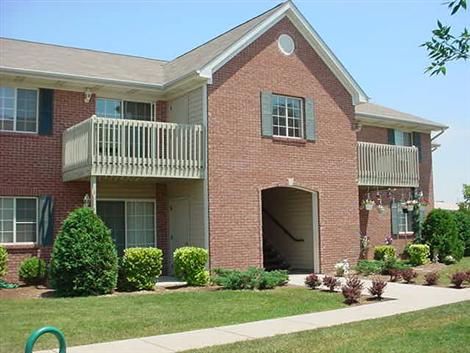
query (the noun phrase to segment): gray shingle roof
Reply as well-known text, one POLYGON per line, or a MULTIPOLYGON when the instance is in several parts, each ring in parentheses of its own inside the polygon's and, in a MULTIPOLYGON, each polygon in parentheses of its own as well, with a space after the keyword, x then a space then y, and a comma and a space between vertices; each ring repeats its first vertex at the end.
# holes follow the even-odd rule
POLYGON ((446 129, 448 126, 426 119, 410 114, 398 111, 387 107, 372 103, 363 103, 355 106, 355 111, 357 116, 361 116, 383 120, 386 122, 408 124, 408 125, 412 124, 425 125, 431 128, 439 129, 446 129))
POLYGON ((52 73, 91 78, 124 81, 160 85, 176 80, 200 69, 249 32, 284 4, 282 3, 267 11, 186 53, 169 62, 147 58, 53 45, 5 38, 0 38, 0 69, 16 69, 46 73, 52 73))

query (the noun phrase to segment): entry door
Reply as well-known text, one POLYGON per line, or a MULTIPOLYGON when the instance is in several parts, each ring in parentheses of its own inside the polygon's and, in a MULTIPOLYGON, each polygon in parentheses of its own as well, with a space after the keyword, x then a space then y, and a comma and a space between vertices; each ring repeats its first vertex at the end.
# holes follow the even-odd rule
MULTIPOLYGON (((186 198, 176 198, 169 201, 170 211, 170 231, 171 253, 171 258, 173 259, 173 254, 176 249, 182 247, 190 245, 190 213, 189 200, 186 198)), ((173 260, 171 262, 171 267, 173 270, 173 260)))
POLYGON ((125 242, 126 235, 125 212, 125 202, 121 201, 97 201, 97 213, 103 221, 108 227, 111 231, 112 237, 116 245, 119 255, 122 255, 124 250, 126 246, 126 240, 125 242))

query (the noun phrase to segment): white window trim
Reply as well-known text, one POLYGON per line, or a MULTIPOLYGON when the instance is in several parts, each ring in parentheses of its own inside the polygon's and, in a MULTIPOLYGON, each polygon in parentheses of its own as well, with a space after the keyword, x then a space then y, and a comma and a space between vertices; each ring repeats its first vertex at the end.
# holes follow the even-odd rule
MULTIPOLYGON (((409 147, 415 146, 413 138, 413 131, 411 130, 398 129, 394 129, 394 131, 397 131, 401 133, 401 134, 406 133, 410 134, 410 136, 411 146, 404 145, 400 145, 398 146, 409 147)), ((396 145, 396 140, 395 143, 396 145)))
POLYGON ((0 132, 6 132, 24 134, 38 134, 39 126, 39 89, 37 88, 20 87, 8 86, 1 86, 3 87, 7 87, 11 88, 15 90, 14 105, 14 118, 13 122, 14 126, 13 130, 5 130, 1 128, 0 127, 0 132), (37 102, 36 103, 36 130, 34 131, 18 131, 17 128, 17 93, 18 89, 28 90, 32 90, 36 91, 37 102))
MULTIPOLYGON (((124 102, 132 102, 139 103, 150 104, 151 108, 151 121, 157 121, 156 112, 156 103, 154 102, 143 100, 131 100, 123 98, 115 98, 111 97, 97 96, 94 100, 101 99, 106 99, 111 100, 120 101, 121 106, 120 117, 119 119, 124 119, 124 102)), ((96 113, 96 103, 95 105, 95 115, 96 113)), ((115 119, 117 118, 109 118, 111 119, 115 119)))
MULTIPOLYGON (((13 242, 3 242, 5 243, 0 242, 1 245, 34 245, 38 244, 38 233, 39 225, 38 198, 31 196, 0 196, 0 199, 11 198, 13 199, 13 242), (17 225, 16 218, 16 199, 35 199, 36 203, 36 230, 35 235, 36 239, 32 242, 16 242, 16 223, 17 225)), ((20 224, 30 224, 32 223, 20 222, 20 224)))
POLYGON ((154 206, 154 216, 153 214, 154 220, 154 247, 157 248, 157 218, 156 214, 157 208, 157 203, 155 199, 149 199, 119 198, 97 198, 97 202, 104 201, 113 201, 124 202, 124 210, 125 214, 124 216, 125 238, 125 245, 124 249, 128 249, 128 242, 127 237, 128 239, 127 228, 127 206, 128 202, 152 202, 154 206))
MULTIPOLYGON (((406 212, 401 211, 403 212, 402 214, 406 216, 406 221, 405 226, 406 224, 406 230, 404 231, 399 231, 398 235, 410 235, 414 234, 414 231, 409 229, 408 230, 409 221, 408 216, 409 218, 409 214, 410 213, 406 212)), ((401 223, 399 224, 399 228, 401 228, 401 223)), ((399 221, 401 222, 401 220, 399 221)))
MULTIPOLYGON (((299 137, 293 136, 288 136, 288 125, 287 121, 288 119, 287 115, 285 116, 286 122, 286 131, 287 135, 280 135, 274 134, 274 127, 273 130, 273 137, 278 138, 290 139, 303 140, 305 139, 304 126, 304 99, 297 97, 278 94, 272 93, 272 97, 278 96, 276 97, 281 97, 294 99, 300 101, 300 107, 301 105, 300 112, 301 116, 300 117, 300 125, 299 127, 300 135, 299 137)), ((287 107, 286 109, 286 115, 287 113, 287 107)), ((272 116, 274 115, 271 112, 272 116)))

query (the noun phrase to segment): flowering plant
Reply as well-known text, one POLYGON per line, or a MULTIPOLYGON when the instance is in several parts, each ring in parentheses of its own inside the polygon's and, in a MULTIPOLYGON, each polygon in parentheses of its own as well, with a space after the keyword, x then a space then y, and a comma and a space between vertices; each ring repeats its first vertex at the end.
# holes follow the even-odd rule
POLYGON ((384 241, 386 245, 391 245, 393 242, 393 237, 390 235, 389 235, 385 237, 384 241))
POLYGON ((360 257, 361 259, 365 259, 367 257, 367 253, 369 249, 369 237, 365 234, 360 234, 360 257))
POLYGON ((339 277, 346 275, 349 273, 350 265, 347 259, 345 259, 341 262, 339 262, 335 264, 336 276, 339 277))
POLYGON ((375 204, 375 201, 371 199, 366 199, 364 200, 363 201, 363 205, 365 209, 369 211, 372 210, 375 204))

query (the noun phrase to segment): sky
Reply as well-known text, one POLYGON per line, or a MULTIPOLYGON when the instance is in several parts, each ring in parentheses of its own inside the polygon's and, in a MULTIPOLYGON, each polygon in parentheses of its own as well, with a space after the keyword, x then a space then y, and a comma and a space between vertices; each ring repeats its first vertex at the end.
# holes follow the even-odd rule
MULTIPOLYGON (((297 0, 295 4, 374 102, 446 124, 451 128, 435 141, 442 145, 433 155, 435 199, 453 203, 461 199, 462 183, 470 183, 470 61, 449 64, 447 76, 430 77, 423 72, 428 62, 425 50, 418 46, 430 38, 431 30, 435 28, 437 18, 459 30, 470 26, 470 10, 451 17, 442 0, 297 0)), ((158 0, 112 1, 102 0, 20 1, 0 0, 0 36, 169 60, 276 5, 279 1, 265 0, 229 0, 225 1, 205 0, 158 0)))

